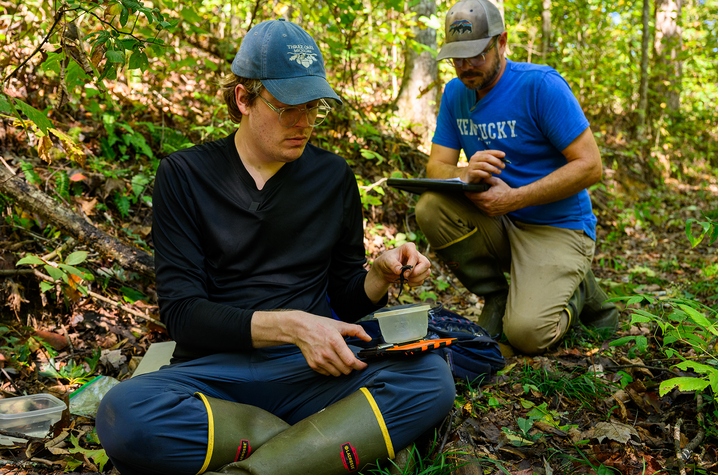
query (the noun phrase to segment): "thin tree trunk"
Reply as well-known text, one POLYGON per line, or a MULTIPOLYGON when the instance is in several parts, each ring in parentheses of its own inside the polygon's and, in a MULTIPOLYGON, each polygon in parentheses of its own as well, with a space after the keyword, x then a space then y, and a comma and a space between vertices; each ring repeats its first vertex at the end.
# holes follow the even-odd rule
POLYGON ((132 270, 148 277, 154 277, 154 264, 153 257, 143 250, 124 244, 115 238, 108 235, 85 221, 78 215, 63 205, 57 203, 46 194, 29 184, 23 179, 12 174, 4 165, 0 164, 0 193, 12 198, 21 207, 29 212, 37 214, 90 247, 105 257, 109 258, 124 268, 132 270))
MULTIPOLYGON (((438 112, 438 100, 439 94, 437 61, 427 50, 418 54, 408 43, 404 52, 405 62, 404 73, 397 99, 398 114, 409 123, 413 133, 418 136, 426 152, 429 150, 438 112)), ((418 26, 413 28, 415 42, 437 49, 436 29, 418 26)), ((417 19, 421 16, 431 17, 436 14, 436 4, 434 0, 420 0, 413 10, 416 14, 417 19)))
POLYGON ((543 0, 542 4, 543 8, 542 15, 542 47, 543 63, 547 65, 552 30, 551 19, 551 0, 543 0))
POLYGON ((656 0, 656 31, 654 44, 657 72, 656 89, 660 101, 666 104, 669 110, 676 111, 680 108, 681 79, 682 73, 682 63, 678 57, 682 48, 682 32, 680 27, 681 5, 682 0, 656 0))
POLYGON ((641 60, 640 75, 639 98, 637 110, 637 134, 639 138, 645 136, 645 129, 648 101, 648 68, 650 39, 650 27, 649 23, 650 7, 650 0, 643 0, 642 19, 642 37, 641 60))

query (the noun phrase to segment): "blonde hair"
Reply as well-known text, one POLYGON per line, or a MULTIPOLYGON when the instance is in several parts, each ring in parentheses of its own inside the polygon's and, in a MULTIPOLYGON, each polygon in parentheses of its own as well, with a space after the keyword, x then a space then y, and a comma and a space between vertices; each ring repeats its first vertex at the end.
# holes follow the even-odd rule
POLYGON ((253 105, 263 88, 261 81, 257 79, 244 78, 233 74, 223 80, 220 84, 220 89, 225 102, 227 106, 229 115, 231 120, 236 123, 241 123, 242 115, 237 104, 235 91, 237 85, 243 85, 248 93, 247 102, 249 106, 253 105))

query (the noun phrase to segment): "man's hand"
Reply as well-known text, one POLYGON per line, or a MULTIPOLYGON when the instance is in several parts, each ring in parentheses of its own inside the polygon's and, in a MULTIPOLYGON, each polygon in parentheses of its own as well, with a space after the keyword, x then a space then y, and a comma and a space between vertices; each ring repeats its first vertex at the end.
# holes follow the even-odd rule
POLYGON ((514 189, 510 187, 503 181, 496 177, 492 177, 483 181, 491 186, 488 191, 476 193, 466 193, 466 196, 480 209, 489 216, 493 217, 503 215, 516 210, 522 207, 521 203, 518 200, 514 189))
POLYGON ((477 152, 469 159, 467 167, 461 167, 459 178, 466 183, 476 183, 483 182, 495 175, 499 175, 505 167, 503 159, 506 155, 504 152, 496 150, 486 150, 477 152))
POLYGON ((255 312, 252 319, 252 339, 255 348, 274 346, 289 343, 293 344, 299 347, 308 364, 314 371, 327 376, 337 376, 349 374, 352 370, 361 370, 366 368, 367 364, 357 359, 344 340, 344 337, 351 336, 370 342, 371 338, 360 325, 354 325, 301 311, 273 311, 271 312, 255 312))
POLYGON ((399 247, 382 253, 374 262, 365 280, 365 290, 370 299, 376 303, 386 294, 390 285, 398 281, 402 275, 401 270, 403 266, 412 266, 411 270, 407 270, 402 273, 410 287, 416 287, 422 284, 431 274, 431 262, 416 250, 416 246, 412 243, 407 243, 399 247))

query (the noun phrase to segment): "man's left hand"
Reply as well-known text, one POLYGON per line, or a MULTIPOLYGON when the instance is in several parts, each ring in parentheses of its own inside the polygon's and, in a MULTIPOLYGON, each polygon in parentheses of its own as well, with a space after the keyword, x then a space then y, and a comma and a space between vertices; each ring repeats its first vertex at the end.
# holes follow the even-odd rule
POLYGON ((431 263, 427 258, 417 251, 414 243, 407 243, 399 247, 382 253, 374 262, 365 281, 365 290, 370 299, 374 302, 378 302, 386 293, 390 285, 398 281, 402 275, 411 288, 419 286, 431 275, 431 263), (400 271, 405 266, 412 266, 411 270, 400 271))
POLYGON ((496 177, 491 177, 483 181, 491 186, 490 189, 484 192, 476 193, 466 193, 466 196, 480 209, 489 216, 501 216, 521 208, 520 204, 515 198, 515 190, 502 180, 496 177))

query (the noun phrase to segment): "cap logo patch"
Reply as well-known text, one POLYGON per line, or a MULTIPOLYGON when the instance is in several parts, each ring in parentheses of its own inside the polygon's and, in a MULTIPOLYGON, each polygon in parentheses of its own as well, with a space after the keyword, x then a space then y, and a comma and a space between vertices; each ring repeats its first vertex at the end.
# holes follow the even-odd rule
POLYGON ((358 457, 355 448, 348 442, 341 445, 341 453, 342 461, 344 466, 349 472, 353 472, 358 470, 358 457))
POLYGON ((467 20, 457 20, 450 25, 449 30, 450 34, 455 34, 472 33, 472 23, 467 20))
POLYGON ((314 53, 314 47, 310 45, 286 45, 291 51, 286 54, 290 55, 289 61, 295 61, 300 64, 306 68, 309 68, 317 59, 317 54, 314 53))

